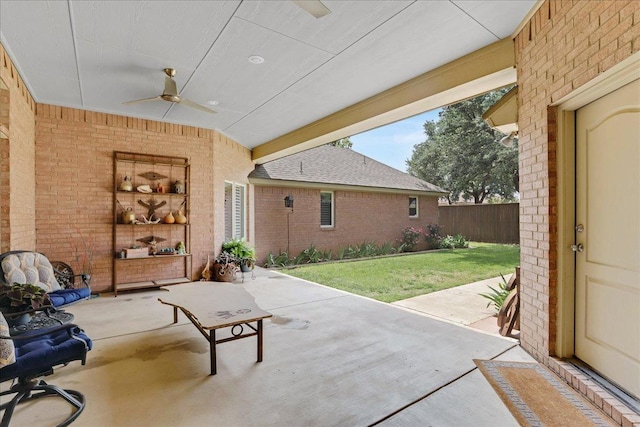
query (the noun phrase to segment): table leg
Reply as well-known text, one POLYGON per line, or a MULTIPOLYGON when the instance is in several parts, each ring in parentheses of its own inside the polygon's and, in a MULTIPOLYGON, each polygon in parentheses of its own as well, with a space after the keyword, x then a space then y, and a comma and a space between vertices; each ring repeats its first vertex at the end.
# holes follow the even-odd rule
POLYGON ((217 371, 216 352, 216 344, 215 329, 211 329, 210 332, 209 340, 210 346, 210 360, 211 374, 209 375, 216 375, 217 371))
POLYGON ((262 362, 263 356, 262 357, 263 351, 263 323, 262 319, 261 319, 257 321, 257 362, 262 362))
POLYGON ((173 323, 177 323, 178 321, 178 309, 175 305, 173 308, 173 319, 174 317, 173 323))

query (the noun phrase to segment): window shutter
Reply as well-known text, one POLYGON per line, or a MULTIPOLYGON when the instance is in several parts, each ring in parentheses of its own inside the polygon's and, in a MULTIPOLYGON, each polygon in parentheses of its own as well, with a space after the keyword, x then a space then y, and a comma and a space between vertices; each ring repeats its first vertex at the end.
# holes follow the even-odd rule
POLYGON ((236 184, 234 195, 234 209, 235 213, 234 218, 234 238, 240 238, 245 237, 244 234, 244 187, 236 184))

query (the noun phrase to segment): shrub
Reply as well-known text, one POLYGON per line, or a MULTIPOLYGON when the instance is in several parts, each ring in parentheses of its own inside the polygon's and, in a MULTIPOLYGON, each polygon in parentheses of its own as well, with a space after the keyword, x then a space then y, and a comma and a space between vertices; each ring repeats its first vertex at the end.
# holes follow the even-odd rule
POLYGON ((423 229, 417 229, 413 227, 407 227, 402 231, 401 246, 403 247, 403 251, 413 251, 420 237, 423 233, 423 229))
POLYGON ((424 233, 424 237, 427 244, 428 249, 434 249, 441 248, 441 242, 444 236, 442 234, 442 227, 436 224, 430 224, 425 228, 428 230, 424 233))

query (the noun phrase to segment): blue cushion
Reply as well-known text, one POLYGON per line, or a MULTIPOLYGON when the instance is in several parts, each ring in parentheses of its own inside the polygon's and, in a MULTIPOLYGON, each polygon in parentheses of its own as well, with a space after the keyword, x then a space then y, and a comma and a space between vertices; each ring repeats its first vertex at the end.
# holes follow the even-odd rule
POLYGON ((33 339, 16 339, 14 342, 16 350, 16 362, 0 369, 0 382, 15 378, 41 374, 55 366, 75 360, 84 360, 86 353, 92 346, 92 341, 77 327, 71 326, 72 335, 68 329, 59 330, 33 339))
POLYGON ((78 288, 76 289, 62 289, 52 292, 48 293, 52 304, 54 307, 58 307, 66 305, 80 300, 85 299, 90 297, 91 292, 89 288, 78 288))

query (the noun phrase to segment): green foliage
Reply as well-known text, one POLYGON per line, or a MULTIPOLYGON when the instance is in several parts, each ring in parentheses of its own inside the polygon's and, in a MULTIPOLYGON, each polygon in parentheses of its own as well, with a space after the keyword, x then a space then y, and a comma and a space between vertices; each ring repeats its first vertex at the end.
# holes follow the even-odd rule
POLYGON ((349 137, 345 137, 347 138, 342 138, 338 140, 328 143, 328 145, 345 148, 348 149, 352 149, 352 147, 353 143, 350 141, 349 137))
POLYGON ((439 242, 439 247, 443 249, 467 248, 469 243, 462 235, 459 234, 454 236, 448 235, 442 238, 439 242))
POLYGON ((479 294, 479 295, 488 299, 487 307, 494 305, 496 312, 498 312, 504 303, 510 292, 510 291, 506 289, 508 283, 501 273, 502 283, 499 282, 498 289, 488 286, 492 293, 483 293, 479 294))
POLYGON ((292 261, 287 252, 281 252, 277 255, 272 254, 274 253, 269 253, 267 256, 266 267, 283 267, 291 264, 292 261))
POLYGON ((408 227, 402 230, 402 234, 401 243, 403 251, 409 252, 414 250, 416 245, 423 233, 423 229, 417 229, 413 227, 408 227))
POLYGON ((339 260, 363 258, 390 254, 400 252, 390 242, 379 246, 374 242, 364 242, 359 245, 349 245, 338 249, 335 258, 332 250, 321 250, 312 245, 308 248, 304 250, 296 257, 290 257, 288 253, 280 251, 278 255, 271 253, 268 254, 265 266, 269 268, 276 267, 281 267, 306 264, 310 264, 330 261, 335 259, 339 260))
POLYGON ((231 255, 238 263, 251 263, 255 262, 255 249, 250 245, 243 239, 231 239, 222 243, 222 253, 226 253, 231 255))
POLYGON ((513 200, 514 194, 518 189, 518 153, 517 144, 510 148, 503 147, 498 141, 505 135, 491 129, 482 119, 482 114, 505 93, 506 89, 496 91, 443 108, 437 121, 427 121, 424 125, 426 140, 415 146, 411 157, 407 162, 408 170, 410 174, 449 190, 448 201, 452 204, 461 198, 479 203, 491 196, 499 196, 506 201, 513 200))
POLYGON ((442 227, 436 224, 428 224, 426 228, 427 230, 424 235, 425 240, 429 249, 434 249, 441 248, 441 241, 443 237, 442 232, 442 227))
POLYGON ((3 285, 0 291, 0 306, 8 313, 15 313, 50 305, 51 303, 49 296, 44 289, 32 284, 21 284, 15 283, 12 285, 3 285))

